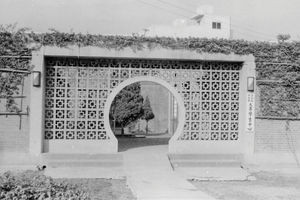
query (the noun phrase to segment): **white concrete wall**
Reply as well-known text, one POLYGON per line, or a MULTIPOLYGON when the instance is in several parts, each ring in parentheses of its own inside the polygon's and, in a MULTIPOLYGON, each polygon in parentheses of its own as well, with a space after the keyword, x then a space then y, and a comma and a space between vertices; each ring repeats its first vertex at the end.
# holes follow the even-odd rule
POLYGON ((78 47, 74 46, 69 48, 47 47, 41 49, 40 51, 33 54, 32 64, 34 65, 34 70, 42 72, 42 86, 37 88, 31 86, 31 96, 30 129, 29 152, 34 155, 42 153, 43 151, 71 153, 112 153, 117 152, 117 141, 109 126, 109 111, 111 103, 116 95, 126 86, 135 82, 148 81, 157 83, 167 88, 175 98, 178 103, 178 127, 175 133, 169 142, 169 152, 182 154, 187 153, 201 154, 210 153, 243 153, 248 155, 252 155, 254 151, 254 130, 250 132, 245 130, 245 124, 247 123, 246 108, 246 97, 247 99, 246 85, 247 77, 251 76, 255 77, 255 65, 253 56, 242 56, 231 54, 227 55, 221 54, 201 54, 187 50, 172 50, 160 48, 152 49, 144 49, 139 51, 135 51, 130 48, 125 48, 121 50, 115 50, 96 47, 78 47), (198 141, 186 141, 178 140, 182 133, 185 119, 185 110, 182 98, 174 88, 165 81, 155 77, 138 77, 126 80, 118 85, 109 96, 106 102, 104 113, 104 120, 106 130, 110 139, 101 141, 84 141, 74 142, 52 141, 46 144, 43 139, 44 129, 43 131, 44 93, 45 86, 44 81, 44 56, 61 56, 92 57, 125 58, 164 59, 182 59, 219 61, 227 61, 244 62, 241 75, 240 95, 240 113, 242 113, 240 117, 240 130, 241 142, 229 142, 227 143, 219 141, 218 142, 202 143, 198 141))

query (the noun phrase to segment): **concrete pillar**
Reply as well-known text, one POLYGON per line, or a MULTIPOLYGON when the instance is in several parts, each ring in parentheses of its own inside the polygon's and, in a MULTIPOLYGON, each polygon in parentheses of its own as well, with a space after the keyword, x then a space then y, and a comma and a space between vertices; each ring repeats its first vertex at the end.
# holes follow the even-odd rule
MULTIPOLYGON (((254 80, 256 75, 255 72, 255 66, 254 59, 252 60, 248 60, 244 62, 242 76, 242 80, 241 87, 242 91, 241 95, 243 95, 243 103, 244 104, 240 105, 245 107, 244 112, 245 110, 244 114, 242 111, 241 115, 244 115, 243 120, 244 128, 243 126, 244 151, 245 159, 247 160, 252 158, 254 156, 255 134, 255 92, 253 91, 248 91, 247 88, 247 79, 250 77, 254 77, 254 80)), ((253 86, 256 86, 255 82, 253 86)))
POLYGON ((172 120, 171 115, 172 117, 171 112, 171 99, 172 97, 169 91, 168 96, 168 133, 170 136, 172 132, 171 131, 171 125, 172 127, 171 118, 172 120))
POLYGON ((32 83, 32 81, 30 85, 31 92, 30 101, 31 99, 30 106, 30 117, 29 138, 29 150, 30 154, 37 156, 42 153, 43 149, 43 134, 42 132, 44 124, 44 117, 43 113, 44 109, 44 93, 45 81, 44 58, 41 50, 40 52, 35 52, 32 56, 32 65, 34 66, 33 71, 37 71, 41 72, 41 86, 39 87, 34 87, 32 83))

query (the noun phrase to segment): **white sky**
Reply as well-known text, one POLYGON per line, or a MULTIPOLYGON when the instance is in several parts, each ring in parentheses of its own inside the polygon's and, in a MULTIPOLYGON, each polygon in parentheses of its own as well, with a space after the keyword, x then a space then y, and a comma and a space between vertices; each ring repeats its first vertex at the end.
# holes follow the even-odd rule
POLYGON ((68 32, 73 30, 74 32, 108 34, 118 35, 136 33, 152 25, 171 25, 174 20, 187 17, 193 17, 196 13, 196 8, 200 5, 213 5, 215 15, 222 15, 231 16, 232 22, 232 28, 234 32, 234 38, 242 38, 252 40, 276 40, 276 35, 280 33, 287 33, 291 34, 294 40, 300 40, 300 0, 0 0, 0 24, 18 23, 20 27, 24 26, 32 28, 34 31, 45 32, 50 28, 68 32))

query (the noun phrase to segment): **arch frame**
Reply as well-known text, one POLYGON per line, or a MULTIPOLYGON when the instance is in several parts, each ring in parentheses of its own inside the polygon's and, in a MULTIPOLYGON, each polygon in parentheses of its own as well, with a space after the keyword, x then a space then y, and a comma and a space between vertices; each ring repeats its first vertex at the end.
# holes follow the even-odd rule
POLYGON ((168 90, 173 96, 176 100, 178 105, 178 125, 175 132, 169 141, 169 150, 174 148, 172 148, 172 146, 178 139, 183 132, 184 128, 185 120, 185 109, 184 102, 181 96, 174 87, 169 84, 168 82, 156 77, 150 76, 136 76, 138 77, 130 78, 120 83, 112 90, 107 99, 105 104, 104 111, 104 125, 106 133, 115 147, 114 148, 115 150, 118 145, 118 141, 111 129, 109 119, 109 113, 111 105, 114 99, 119 92, 127 86, 134 83, 141 82, 151 82, 156 83, 162 86, 168 90))

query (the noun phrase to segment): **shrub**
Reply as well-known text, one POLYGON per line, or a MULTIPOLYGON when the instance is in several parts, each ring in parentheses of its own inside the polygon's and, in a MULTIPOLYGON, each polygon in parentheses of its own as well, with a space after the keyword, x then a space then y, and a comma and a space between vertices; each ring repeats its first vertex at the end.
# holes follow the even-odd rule
POLYGON ((86 200, 90 199, 86 191, 76 185, 72 185, 65 182, 56 181, 51 178, 44 175, 39 172, 33 171, 27 171, 18 173, 7 172, 0 176, 0 199, 13 200, 48 200, 52 199, 57 200, 86 200))

